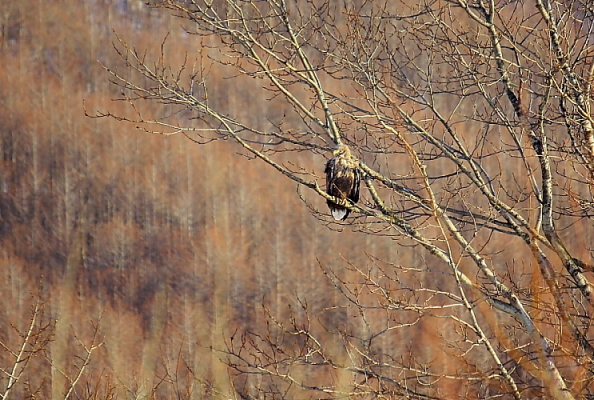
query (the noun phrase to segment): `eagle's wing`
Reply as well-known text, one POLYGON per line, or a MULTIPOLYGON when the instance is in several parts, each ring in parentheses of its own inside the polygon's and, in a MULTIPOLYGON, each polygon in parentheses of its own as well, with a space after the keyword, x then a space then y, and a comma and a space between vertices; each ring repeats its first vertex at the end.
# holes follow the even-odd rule
POLYGON ((335 179, 336 162, 336 158, 331 158, 327 163, 325 167, 326 179, 326 192, 331 195, 332 187, 332 183, 335 179))
POLYGON ((349 196, 350 200, 354 203, 356 203, 359 201, 360 191, 360 184, 361 174, 359 169, 354 169, 353 172, 353 178, 351 195, 349 196))

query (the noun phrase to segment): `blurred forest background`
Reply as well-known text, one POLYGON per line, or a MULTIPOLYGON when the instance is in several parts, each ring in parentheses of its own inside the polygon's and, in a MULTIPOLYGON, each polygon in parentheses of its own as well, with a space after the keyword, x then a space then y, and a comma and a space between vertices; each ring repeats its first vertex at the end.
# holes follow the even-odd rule
MULTIPOLYGON (((295 184, 279 177, 266 166, 234 155, 227 142, 195 147, 183 137, 152 136, 111 120, 87 118, 84 112, 114 107, 110 99, 117 95, 100 63, 112 66, 122 63, 113 49, 114 33, 143 49, 158 46, 169 32, 167 56, 179 63, 194 44, 180 30, 178 21, 135 0, 23 0, 0 3, 0 237, 0 364, 5 373, 0 378, 2 392, 10 388, 9 398, 65 398, 119 398, 153 396, 160 398, 202 398, 228 389, 233 384, 218 354, 209 348, 223 349, 231 334, 263 325, 267 310, 275 316, 287 316, 292 305, 305 301, 316 320, 328 327, 343 323, 342 299, 334 290, 319 265, 341 268, 345 260, 362 265, 369 262, 367 254, 414 265, 414 255, 395 247, 390 240, 325 228, 301 200, 295 184), (26 365, 14 361, 28 330, 38 341, 23 350, 32 356, 15 386, 8 373, 18 374, 26 365)), ((247 88, 228 87, 222 76, 216 99, 231 110, 240 110, 250 96, 247 88)), ((417 345, 424 337, 405 338, 404 345, 417 345)), ((325 159, 312 160, 322 177, 325 159)), ((325 200, 317 198, 314 206, 326 213, 325 200)))
MULTIPOLYGON (((196 60, 198 42, 183 32, 180 21, 166 12, 151 9, 138 0, 25 0, 0 2, 0 369, 0 398, 182 398, 238 398, 246 382, 225 364, 225 348, 247 331, 269 334, 271 321, 305 320, 330 347, 346 325, 366 324, 326 275, 333 270, 343 282, 357 282, 359 273, 351 266, 366 267, 382 260, 408 268, 419 289, 429 282, 440 289, 440 275, 423 272, 432 263, 404 241, 397 243, 389 237, 360 233, 375 227, 327 225, 315 212, 328 213, 324 198, 303 194, 293 182, 280 176, 268 166, 241 156, 238 144, 221 140, 200 147, 182 136, 149 135, 115 119, 89 118, 85 114, 119 107, 111 100, 119 95, 101 64, 126 71, 113 47, 117 35, 140 51, 159 48, 167 36, 164 54, 168 64, 178 66, 196 60)), ((453 328, 437 316, 424 315, 407 334, 396 329, 381 345, 406 358, 412 348, 421 372, 423 362, 444 374, 463 371, 466 366, 450 356, 444 344, 453 328)), ((251 87, 234 85, 221 70, 212 70, 209 82, 218 84, 210 101, 256 127, 259 120, 283 111, 273 105, 255 114, 244 105, 252 99, 251 87)), ((526 294, 541 283, 531 257, 514 256, 515 242, 496 243, 508 251, 489 255, 508 270, 526 294)), ((589 261, 592 234, 589 219, 575 220, 567 239, 575 256, 589 261)), ((464 383, 455 379, 434 382, 444 399, 459 395, 464 383)), ((303 152, 304 163, 316 169, 322 187, 325 157, 303 152)), ((337 386, 349 386, 353 376, 324 369, 337 386)), ((172 110, 155 103, 147 105, 153 116, 167 116, 172 110)), ((523 171, 518 165, 502 165, 503 172, 516 168, 523 171)), ((333 93, 341 93, 341 87, 327 87, 333 93)))

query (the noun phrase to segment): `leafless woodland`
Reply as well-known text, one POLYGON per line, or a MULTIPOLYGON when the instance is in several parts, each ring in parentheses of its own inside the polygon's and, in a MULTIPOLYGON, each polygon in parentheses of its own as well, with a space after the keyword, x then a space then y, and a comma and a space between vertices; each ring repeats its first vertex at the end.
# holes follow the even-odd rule
POLYGON ((68 6, 71 0, 50 3, 26 1, 0 6, 2 33, 2 189, 0 196, 4 321, 0 336, 3 397, 78 398, 244 398, 249 399, 436 398, 591 398, 594 393, 593 371, 591 223, 593 215, 594 134, 591 108, 594 78, 594 6, 587 0, 257 1, 158 0, 145 5, 131 1, 87 1, 84 8, 68 6), (352 212, 346 221, 336 223, 327 210, 323 169, 338 144, 349 147, 364 178, 359 203, 343 202, 352 212))

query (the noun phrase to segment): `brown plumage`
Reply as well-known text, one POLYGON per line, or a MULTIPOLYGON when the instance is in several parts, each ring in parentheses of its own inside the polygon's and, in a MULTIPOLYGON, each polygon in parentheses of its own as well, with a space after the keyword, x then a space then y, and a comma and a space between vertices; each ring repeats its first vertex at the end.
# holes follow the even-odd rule
MULTIPOLYGON (((360 180, 360 172, 354 159, 352 159, 349 148, 345 145, 341 145, 334 152, 334 157, 328 161, 325 168, 326 178, 326 192, 330 195, 339 199, 348 200, 355 203, 359 200, 360 180)), ((344 220, 348 217, 350 210, 329 200, 326 201, 335 220, 344 220)))

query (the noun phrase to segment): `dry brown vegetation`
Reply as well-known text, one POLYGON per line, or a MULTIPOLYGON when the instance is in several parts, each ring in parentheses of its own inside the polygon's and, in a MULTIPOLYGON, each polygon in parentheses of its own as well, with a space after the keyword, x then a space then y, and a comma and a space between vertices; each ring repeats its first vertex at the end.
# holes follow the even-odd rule
MULTIPOLYGON (((330 282, 323 279, 317 261, 340 264, 340 255, 363 260, 365 245, 359 241, 360 250, 350 249, 345 240, 351 233, 336 234, 319 225, 300 202, 294 184, 276 180, 270 170, 230 153, 228 143, 216 143, 204 150, 177 137, 148 136, 115 121, 87 119, 83 109, 107 109, 117 95, 98 61, 112 66, 118 62, 112 46, 114 28, 120 36, 148 48, 160 43, 169 31, 180 29, 178 22, 143 6, 135 10, 132 2, 88 1, 83 8, 73 1, 3 3, 0 8, 2 30, 0 88, 1 171, 0 216, 2 296, 0 341, 2 345, 0 395, 9 390, 7 398, 64 398, 76 378, 91 346, 98 346, 70 396, 74 398, 122 398, 152 396, 162 398, 204 398, 231 387, 227 370, 217 364, 222 355, 209 351, 210 346, 222 348, 230 333, 264 324, 263 303, 278 315, 285 315, 300 294, 316 305, 316 312, 335 303, 330 282), (26 338, 25 352, 19 353, 26 338)), ((183 41, 170 48, 172 61, 182 61, 189 42, 183 41)), ((220 101, 235 109, 244 105, 221 92, 220 101)), ((387 253, 389 241, 372 245, 387 253)), ((330 321, 335 313, 327 313, 324 318, 330 321)))
POLYGON ((593 142, 591 103, 593 77, 592 9, 589 1, 509 1, 455 0, 378 2, 274 1, 155 1, 150 8, 138 1, 25 1, 0 3, 0 277, 0 396, 4 398, 166 398, 189 399, 218 398, 589 398, 594 395, 591 319, 593 142), (345 223, 335 223, 327 213, 322 167, 337 143, 346 143, 358 157, 366 177, 361 200, 345 223))

